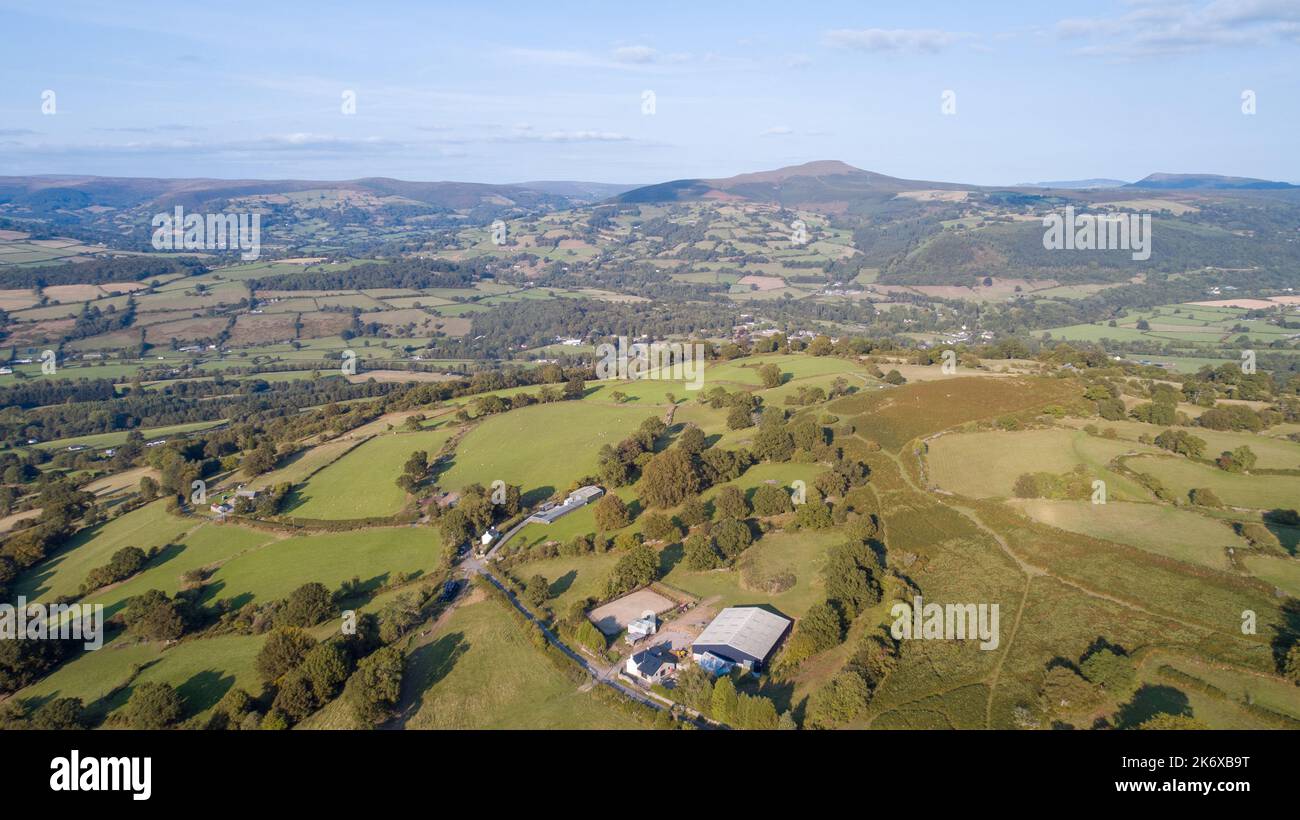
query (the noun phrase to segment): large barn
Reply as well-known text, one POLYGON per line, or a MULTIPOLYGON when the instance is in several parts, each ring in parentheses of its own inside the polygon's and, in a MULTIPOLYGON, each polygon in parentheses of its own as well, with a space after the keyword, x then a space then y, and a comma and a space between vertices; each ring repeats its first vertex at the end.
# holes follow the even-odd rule
POLYGON ((749 669, 761 668, 790 627, 792 621, 758 607, 730 607, 721 611, 692 644, 692 654, 695 661, 710 668, 719 666, 715 659, 749 669))

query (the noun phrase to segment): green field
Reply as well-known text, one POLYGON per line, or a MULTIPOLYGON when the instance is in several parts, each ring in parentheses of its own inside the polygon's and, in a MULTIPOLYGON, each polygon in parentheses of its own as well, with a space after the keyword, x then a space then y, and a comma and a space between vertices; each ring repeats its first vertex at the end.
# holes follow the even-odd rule
POLYGON ((1253 509, 1294 508, 1300 498, 1300 476, 1284 475, 1250 475, 1230 473, 1211 466, 1197 463, 1181 457, 1146 457, 1129 460, 1128 466, 1138 472, 1155 477, 1179 497, 1186 498, 1190 489, 1206 487, 1211 488, 1226 505, 1253 509))
POLYGON ((453 428, 444 427, 416 433, 394 432, 380 435, 355 448, 295 489, 285 505, 284 514, 300 518, 327 520, 339 520, 388 516, 400 512, 408 496, 395 482, 412 452, 423 450, 432 458, 452 434, 453 428))
POLYGON ((407 672, 420 687, 416 710, 405 726, 412 729, 456 728, 461 729, 629 729, 640 725, 580 690, 533 647, 499 601, 480 600, 460 604, 429 645, 415 649, 408 660, 407 672))
POLYGON ((1051 429, 1010 432, 979 432, 944 435, 930 442, 927 461, 932 483, 940 488, 974 498, 1011 497, 1016 480, 1021 474, 1034 472, 1067 473, 1077 465, 1085 465, 1091 474, 1106 481, 1108 498, 1119 500, 1147 500, 1151 495, 1133 481, 1110 470, 1105 466, 1115 457, 1133 451, 1159 452, 1154 447, 1089 435, 1080 431, 1051 429))
POLYGON ((1034 499, 1017 501, 1016 506, 1036 521, 1076 533, 1137 547, 1162 556, 1224 571, 1231 569, 1224 549, 1231 547, 1241 550, 1248 548, 1247 542, 1235 534, 1227 524, 1190 511, 1163 505, 1109 501, 1105 504, 1093 504, 1089 501, 1059 501, 1034 499))
POLYGON ((135 546, 144 550, 176 540, 201 522, 172 515, 166 511, 166 500, 160 499, 99 526, 80 531, 61 549, 18 579, 13 592, 26 596, 30 600, 47 600, 54 597, 75 594, 91 570, 108 563, 113 553, 127 546, 135 546))
MULTIPOLYGON (((1265 469, 1300 469, 1300 444, 1280 437, 1242 432, 1220 431, 1197 427, 1187 429, 1188 433, 1205 441, 1207 457, 1217 456, 1221 452, 1232 450, 1244 445, 1250 447, 1257 457, 1257 467, 1265 469)), ((1121 439, 1135 443, 1142 434, 1153 438, 1169 428, 1127 420, 1119 421, 1100 421, 1096 419, 1066 419, 1061 423, 1078 429, 1088 424, 1093 424, 1102 430, 1113 429, 1121 439)), ((1266 433, 1273 433, 1275 428, 1271 428, 1266 433)))
POLYGON ((605 443, 614 445, 633 432, 648 415, 660 415, 657 411, 626 405, 609 406, 579 401, 566 401, 527 407, 487 418, 462 439, 455 454, 452 468, 438 479, 442 487, 459 489, 475 482, 487 487, 497 480, 521 486, 528 502, 542 499, 567 488, 571 482, 596 470, 599 447, 605 443))

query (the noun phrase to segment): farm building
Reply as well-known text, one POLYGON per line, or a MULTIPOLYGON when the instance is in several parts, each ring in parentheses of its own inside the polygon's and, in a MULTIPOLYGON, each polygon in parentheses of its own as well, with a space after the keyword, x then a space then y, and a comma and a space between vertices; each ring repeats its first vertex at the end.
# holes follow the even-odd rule
POLYGON ((674 676, 677 670, 676 661, 667 653, 650 649, 635 654, 626 661, 626 670, 629 675, 650 683, 658 683, 674 676))
POLYGON ((729 607, 722 610, 697 638, 692 646, 693 660, 707 667, 719 665, 709 660, 708 656, 749 669, 761 668, 789 628, 793 621, 758 607, 729 607))
POLYGON ((574 511, 599 498, 604 494, 604 490, 597 486, 586 486, 572 492, 563 502, 543 508, 529 517, 529 521, 548 524, 574 511))
POLYGON ((651 610, 643 613, 641 617, 630 622, 627 627, 626 640, 628 644, 633 644, 644 638, 656 634, 658 625, 655 612, 651 610))

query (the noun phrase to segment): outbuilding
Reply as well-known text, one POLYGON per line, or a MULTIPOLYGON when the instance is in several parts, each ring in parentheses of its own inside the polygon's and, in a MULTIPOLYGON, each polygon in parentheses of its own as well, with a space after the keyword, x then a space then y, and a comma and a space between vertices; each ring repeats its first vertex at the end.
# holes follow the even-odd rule
POLYGON ((692 645, 692 657, 698 663, 715 658, 750 670, 759 669, 764 665, 792 624, 791 620, 758 607, 728 607, 720 612, 701 633, 692 645))

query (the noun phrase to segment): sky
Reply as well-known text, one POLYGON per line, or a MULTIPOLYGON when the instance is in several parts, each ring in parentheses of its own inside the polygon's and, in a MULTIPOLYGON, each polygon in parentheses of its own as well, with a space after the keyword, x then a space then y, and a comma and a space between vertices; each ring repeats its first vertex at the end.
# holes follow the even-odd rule
POLYGON ((1216 173, 1300 182, 1300 0, 1101 0, 1084 4, 1009 2, 755 2, 537 3, 261 2, 0 2, 0 175, 50 174, 336 180, 375 176, 498 183, 563 179, 635 184, 735 174, 830 158, 898 177, 989 185, 1104 177, 1133 181, 1153 172, 1216 173))

